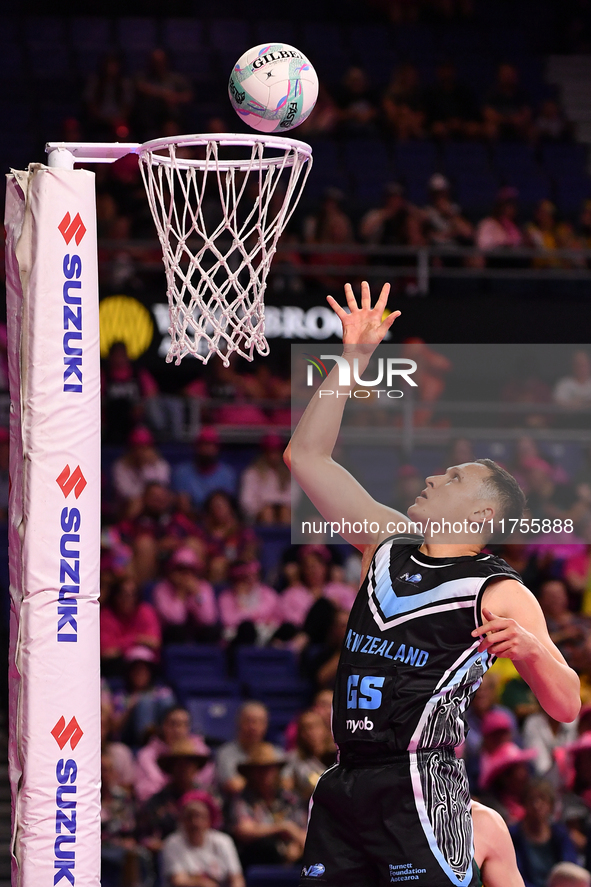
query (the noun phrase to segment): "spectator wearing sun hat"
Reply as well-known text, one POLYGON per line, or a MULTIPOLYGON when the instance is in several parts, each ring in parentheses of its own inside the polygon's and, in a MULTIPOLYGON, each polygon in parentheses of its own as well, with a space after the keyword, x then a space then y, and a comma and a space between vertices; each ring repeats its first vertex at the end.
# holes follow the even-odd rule
POLYGON ((147 800, 138 812, 138 833, 144 844, 154 851, 160 851, 163 839, 177 829, 182 797, 188 792, 199 788, 199 774, 211 758, 211 751, 200 737, 192 736, 179 740, 160 754, 157 760, 158 766, 169 778, 168 783, 159 791, 147 800))
POLYGON ((246 517, 253 523, 270 524, 289 524, 291 519, 291 503, 292 489, 290 472, 283 460, 284 443, 279 435, 270 432, 261 439, 261 453, 242 474, 240 484, 239 503, 246 517))
POLYGON ((479 785, 480 784, 479 800, 494 809, 502 815, 509 826, 523 819, 524 813, 524 796, 531 779, 529 764, 535 759, 538 752, 534 749, 521 749, 511 741, 502 743, 491 755, 482 756, 479 785))
POLYGON ((211 885, 217 887, 244 887, 245 883, 238 855, 232 838, 218 830, 221 824, 221 814, 215 799, 205 791, 194 790, 186 793, 180 800, 180 827, 164 840, 161 856, 161 868, 167 887, 195 884, 211 885))
POLYGON ((203 642, 213 642, 219 638, 217 605, 213 588, 209 582, 204 579, 205 561, 193 548, 182 546, 171 555, 167 564, 167 576, 153 587, 152 601, 162 627, 164 643, 179 643, 192 641, 203 642))
POLYGON ((194 458, 177 466, 173 473, 172 485, 184 503, 185 508, 199 510, 210 495, 219 490, 224 491, 233 497, 236 493, 237 487, 236 473, 232 467, 220 459, 220 437, 216 429, 210 426, 205 426, 199 432, 195 440, 194 458))
POLYGON ((302 856, 305 837, 306 818, 306 805, 294 794, 284 789, 281 783, 281 772, 287 761, 285 754, 269 743, 262 742, 251 749, 249 757, 237 767, 246 780, 246 788, 232 800, 230 815, 230 830, 237 843, 243 865, 294 863, 302 856))

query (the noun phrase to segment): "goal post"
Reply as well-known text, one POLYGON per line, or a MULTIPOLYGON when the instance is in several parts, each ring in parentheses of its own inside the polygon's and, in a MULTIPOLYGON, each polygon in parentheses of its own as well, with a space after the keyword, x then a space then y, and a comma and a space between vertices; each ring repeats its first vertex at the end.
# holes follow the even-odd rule
POLYGON ((48 143, 48 165, 36 164, 8 175, 5 213, 9 380, 11 404, 10 430, 9 563, 10 569, 9 766, 12 800, 12 883, 17 887, 98 887, 100 880, 100 658, 99 633, 100 526, 100 362, 96 212, 94 172, 74 168, 76 163, 111 163, 130 153, 137 155, 163 253, 173 344, 168 359, 192 355, 205 363, 214 352, 227 364, 233 350, 252 361, 254 349, 264 356, 269 350, 264 334, 264 296, 268 272, 280 236, 296 208, 312 164, 311 147, 286 137, 239 134, 200 134, 142 143, 48 143), (202 203, 208 188, 219 197, 223 220, 209 228, 202 203))
POLYGON ((57 887, 98 887, 100 880, 100 664, 99 641, 100 484, 100 383, 97 250, 94 174, 86 170, 56 169, 33 163, 28 170, 8 175, 5 213, 9 379, 11 400, 10 441, 9 561, 10 565, 9 764, 12 798, 12 884, 26 887, 47 884, 57 887))

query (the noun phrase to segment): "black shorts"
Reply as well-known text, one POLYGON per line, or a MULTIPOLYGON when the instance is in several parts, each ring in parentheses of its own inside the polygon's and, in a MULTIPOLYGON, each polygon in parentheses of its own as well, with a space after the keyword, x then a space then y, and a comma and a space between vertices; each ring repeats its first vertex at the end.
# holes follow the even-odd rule
POLYGON ((420 887, 481 887, 481 880, 473 856, 473 840, 470 801, 463 762, 457 761, 453 752, 436 750, 405 756, 383 765, 370 767, 347 767, 339 764, 324 773, 319 781, 312 798, 300 887, 383 887, 396 883, 408 887, 415 883, 420 887))

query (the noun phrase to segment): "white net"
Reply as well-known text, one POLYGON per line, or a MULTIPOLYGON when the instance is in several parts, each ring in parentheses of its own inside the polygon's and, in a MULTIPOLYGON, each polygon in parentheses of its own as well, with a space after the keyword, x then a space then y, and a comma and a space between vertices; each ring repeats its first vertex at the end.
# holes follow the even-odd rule
POLYGON ((157 140, 145 144, 139 152, 140 167, 163 252, 170 312, 170 345, 167 360, 179 363, 184 356, 193 355, 206 363, 213 352, 218 354, 226 366, 233 351, 252 361, 255 349, 263 357, 270 352, 264 333, 264 294, 270 265, 278 240, 297 204, 311 167, 311 148, 306 144, 292 139, 255 135, 209 134, 157 140))

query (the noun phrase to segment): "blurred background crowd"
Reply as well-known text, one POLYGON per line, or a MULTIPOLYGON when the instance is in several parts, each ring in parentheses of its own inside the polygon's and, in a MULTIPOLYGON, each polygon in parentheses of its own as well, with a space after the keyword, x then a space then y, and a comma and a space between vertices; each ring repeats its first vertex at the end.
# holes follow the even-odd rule
MULTIPOLYGON (((101 585, 103 887, 237 887, 296 883, 309 799, 320 773, 336 760, 330 725, 332 687, 350 608, 359 582, 360 559, 353 549, 312 535, 302 546, 290 543, 291 510, 301 504, 281 457, 289 433, 291 380, 284 352, 268 360, 192 363, 165 373, 161 350, 148 360, 136 337, 144 316, 124 311, 150 305, 149 327, 168 328, 152 304, 165 301, 161 257, 136 161, 131 155, 110 167, 96 167, 101 300, 102 393, 104 438, 101 585)), ((247 47, 273 38, 307 51, 321 78, 320 98, 311 118, 294 135, 313 144, 314 168, 299 209, 286 233, 268 294, 290 299, 292 340, 304 339, 304 311, 313 295, 363 275, 395 277, 401 299, 421 292, 413 264, 421 249, 451 295, 478 275, 519 308, 533 273, 567 301, 578 293, 555 282, 583 280, 591 265, 591 196, 584 101, 591 44, 591 7, 586 0, 388 0, 299 3, 297 18, 262 2, 225 2, 224 14, 184 0, 169 0, 166 18, 156 0, 134 5, 87 1, 84 16, 73 16, 56 0, 50 17, 29 1, 26 16, 8 2, 0 27, 1 114, 0 157, 5 169, 43 159, 44 140, 141 140, 186 132, 240 130, 225 95, 227 72, 247 47)), ((443 432, 442 443, 392 451, 390 477, 373 476, 365 454, 345 448, 338 456, 377 495, 404 512, 431 474, 471 458, 494 457, 515 474, 528 496, 529 518, 551 522, 551 532, 492 549, 518 570, 543 607, 551 636, 581 677, 583 710, 573 725, 560 725, 545 716, 509 661, 499 661, 487 675, 467 716, 471 731, 462 750, 474 796, 498 810, 509 825, 527 887, 590 885, 591 836, 591 347, 571 346, 560 372, 510 373, 493 396, 507 408, 493 421, 497 430, 517 427, 512 408, 522 409, 523 433, 487 442, 457 436, 454 417, 436 408, 453 391, 453 357, 413 337, 404 346, 421 354, 421 398, 414 415, 415 427, 443 432), (572 521, 572 535, 555 530, 555 521, 572 521)), ((8 491, 8 436, 0 426, 0 508, 6 518, 8 491)), ((5 327, 0 327, 0 425, 8 416, 5 327)), ((0 559, 0 579, 7 590, 5 553, 0 559)), ((419 322, 404 335, 426 335, 419 322)), ((472 325, 480 309, 468 302, 472 325)), ((538 303, 526 308, 533 323, 538 303)))

